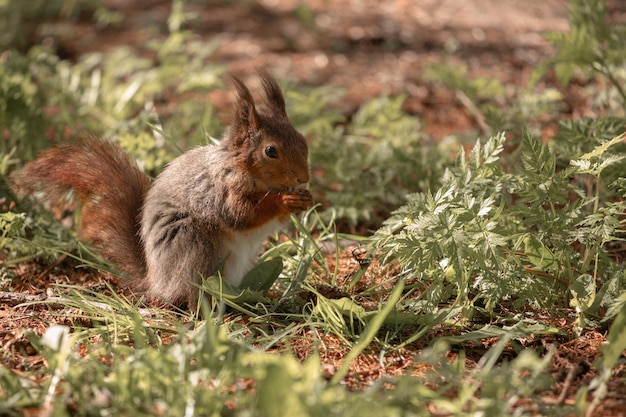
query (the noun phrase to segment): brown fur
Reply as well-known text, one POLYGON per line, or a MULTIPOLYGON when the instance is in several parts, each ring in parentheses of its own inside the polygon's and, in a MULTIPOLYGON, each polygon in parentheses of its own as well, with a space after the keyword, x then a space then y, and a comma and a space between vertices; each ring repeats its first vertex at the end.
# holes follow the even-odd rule
POLYGON ((258 112, 248 89, 241 81, 232 77, 238 94, 233 123, 219 145, 195 148, 174 159, 158 177, 152 186, 133 161, 117 146, 103 140, 86 140, 45 151, 13 178, 16 186, 30 193, 41 190, 50 198, 56 199, 71 188, 84 206, 82 237, 96 243, 104 255, 134 277, 144 277, 143 286, 149 296, 194 308, 199 300, 196 285, 201 278, 214 275, 223 267, 226 280, 237 286, 257 254, 263 240, 291 214, 303 210, 312 204, 311 194, 306 190, 295 188, 309 181, 306 140, 292 127, 286 113, 283 95, 273 78, 264 72, 260 72, 266 111, 258 112))
POLYGON ((74 143, 68 143, 41 153, 36 160, 28 164, 16 175, 12 177, 15 187, 26 193, 42 193, 43 198, 58 203, 71 190, 82 206, 81 239, 92 242, 102 255, 116 264, 125 272, 134 277, 142 277, 145 272, 142 244, 137 238, 139 231, 139 213, 150 184, 148 179, 122 149, 112 143, 91 138, 82 138, 74 143))

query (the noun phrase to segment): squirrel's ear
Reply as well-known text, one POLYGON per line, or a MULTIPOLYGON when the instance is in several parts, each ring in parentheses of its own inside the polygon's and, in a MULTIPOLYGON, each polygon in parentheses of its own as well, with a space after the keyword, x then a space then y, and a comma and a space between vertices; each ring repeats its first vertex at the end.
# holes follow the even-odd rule
POLYGON ((259 118, 251 93, 242 81, 235 76, 231 76, 233 82, 237 91, 237 101, 234 121, 233 123, 235 126, 247 128, 259 128, 259 118))
POLYGON ((287 117, 284 97, 282 91, 273 77, 264 69, 257 69, 258 74, 260 75, 264 92, 265 104, 271 109, 283 116, 287 117))

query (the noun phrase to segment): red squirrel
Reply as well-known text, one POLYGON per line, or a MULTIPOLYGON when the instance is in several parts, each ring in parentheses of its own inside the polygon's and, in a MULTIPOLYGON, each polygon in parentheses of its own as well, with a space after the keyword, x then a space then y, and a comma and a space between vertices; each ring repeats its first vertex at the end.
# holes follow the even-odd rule
POLYGON ((193 310, 197 305, 199 292, 196 284, 220 271, 228 283, 237 286, 253 265, 264 240, 282 226, 291 214, 303 211, 312 205, 313 199, 309 191, 299 187, 309 181, 308 148, 306 140, 292 125, 286 113, 284 97, 275 80, 266 71, 259 71, 263 88, 265 109, 257 110, 250 91, 237 77, 231 77, 238 93, 233 122, 218 145, 201 146, 182 154, 169 163, 152 184, 126 152, 114 143, 99 139, 82 139, 44 151, 12 178, 15 188, 27 193, 43 193, 46 199, 57 200, 71 190, 82 206, 81 238, 91 242, 101 254, 137 281, 149 298, 158 298, 193 310))

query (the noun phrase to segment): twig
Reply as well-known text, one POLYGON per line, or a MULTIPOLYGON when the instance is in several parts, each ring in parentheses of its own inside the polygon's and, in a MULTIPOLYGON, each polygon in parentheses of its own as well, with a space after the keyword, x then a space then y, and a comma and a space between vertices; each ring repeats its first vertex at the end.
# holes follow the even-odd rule
POLYGON ((569 371, 565 380, 560 394, 557 400, 557 404, 563 404, 565 401, 567 394, 567 392, 579 368, 576 366, 577 367, 572 367, 569 371))
POLYGON ((461 91, 456 91, 456 97, 466 108, 477 123, 479 127, 483 134, 488 134, 490 130, 488 126, 485 121, 485 117, 478 107, 475 104, 466 94, 461 91))
MULTIPOLYGON (((32 304, 45 304, 53 308, 57 308, 76 307, 73 300, 62 297, 50 295, 45 293, 39 294, 27 294, 21 293, 0 291, 0 304, 3 304, 18 308, 21 307, 25 307, 32 304)), ((87 300, 83 300, 84 303, 104 312, 117 312, 117 310, 105 303, 87 300)), ((152 318, 154 315, 150 309, 144 308, 139 308, 138 311, 143 318, 152 318)))
POLYGON ((5 304, 10 306, 14 306, 25 303, 41 302, 46 300, 49 297, 45 294, 40 294, 36 295, 20 293, 8 292, 0 291, 0 304, 5 304))
POLYGON ((552 279, 566 285, 570 283, 566 280, 558 277, 543 271, 526 266, 525 265, 524 269, 526 272, 539 276, 552 279))
POLYGON ((62 254, 53 262, 45 268, 43 272, 40 273, 37 277, 38 280, 40 280, 48 275, 53 269, 59 265, 67 258, 67 254, 62 254))

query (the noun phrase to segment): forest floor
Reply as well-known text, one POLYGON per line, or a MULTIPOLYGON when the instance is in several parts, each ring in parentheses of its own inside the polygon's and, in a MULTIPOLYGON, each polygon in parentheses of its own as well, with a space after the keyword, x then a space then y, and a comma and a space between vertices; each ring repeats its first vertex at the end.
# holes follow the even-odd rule
MULTIPOLYGON (((211 63, 224 65, 227 71, 255 86, 255 68, 264 67, 280 78, 293 80, 300 85, 329 86, 345 92, 333 105, 349 117, 362 103, 381 94, 406 94, 404 110, 421 118, 424 132, 437 140, 458 132, 481 132, 480 122, 452 91, 439 84, 424 80, 422 74, 428 64, 436 62, 468 66, 468 75, 499 79, 506 86, 525 86, 533 69, 553 51, 542 35, 549 31, 566 31, 568 27, 566 2, 562 0, 528 0, 523 2, 494 0, 365 0, 337 1, 315 0, 266 0, 241 2, 210 1, 202 5, 190 2, 187 7, 197 15, 188 24, 193 33, 209 41, 217 39, 220 45, 211 58, 211 63), (315 23, 307 24, 307 15, 298 17, 295 8, 304 3, 312 14, 315 23)), ((171 0, 105 0, 108 6, 122 12, 124 19, 120 26, 99 28, 87 19, 78 19, 65 39, 56 39, 63 58, 74 59, 88 52, 113 50, 121 46, 135 47, 138 54, 146 53, 144 43, 155 35, 150 27, 166 24, 171 8, 171 0)), ((576 392, 596 375, 593 365, 606 335, 594 329, 574 338, 572 319, 565 317, 554 322, 570 337, 554 336, 525 341, 528 347, 538 346, 545 351, 556 348, 550 371, 555 381, 551 389, 541 394, 544 404, 574 404, 576 392)), ((18 371, 42 361, 24 336, 25 327, 42 333, 48 324, 65 320, 44 307, 18 307, 0 303, 0 345, 5 352, 17 352, 11 358, 1 358, 5 364, 18 371)), ((75 268, 74 262, 63 259, 53 266, 31 263, 15 265, 15 275, 21 278, 14 290, 30 295, 39 294, 55 284, 79 284, 91 287, 118 280, 101 274, 75 268)), ((352 389, 360 389, 384 375, 398 375, 408 369, 419 373, 419 366, 411 359, 430 342, 424 340, 401 349, 382 366, 375 351, 364 352, 354 363, 346 382, 352 389)), ((626 368, 615 369, 609 394, 595 415, 626 416, 626 368)), ((572 118, 588 114, 589 104, 576 81, 565 90, 548 77, 545 81, 563 92, 566 113, 572 118)), ((330 375, 346 352, 340 341, 328 339, 320 353, 324 368, 330 375)), ((233 100, 229 88, 211 91, 208 99, 219 108, 221 117, 226 118, 233 100)), ((465 345, 468 367, 472 367, 495 341, 486 341, 482 346, 465 345)), ((342 255, 339 276, 349 277, 359 264, 347 247, 342 255)), ((612 5, 614 18, 624 20, 626 9, 615 0, 612 5)), ((292 346, 298 356, 306 357, 311 346, 292 346)), ((532 412, 532 399, 523 399, 518 406, 532 412)), ((376 279, 377 268, 371 268, 365 279, 376 279)), ((35 43, 38 36, 36 28, 31 28, 35 43)), ((339 297, 344 293, 336 288, 339 297)))

